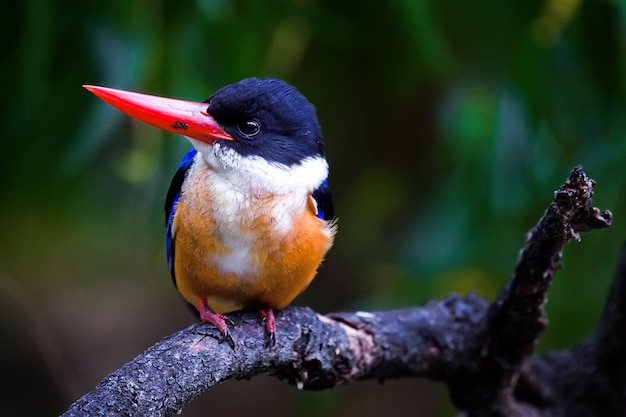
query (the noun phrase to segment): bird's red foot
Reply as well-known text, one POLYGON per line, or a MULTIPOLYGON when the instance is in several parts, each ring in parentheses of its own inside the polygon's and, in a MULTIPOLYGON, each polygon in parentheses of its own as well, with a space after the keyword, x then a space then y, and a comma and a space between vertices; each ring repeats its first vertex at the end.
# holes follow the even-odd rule
POLYGON ((227 341, 232 348, 235 349, 235 344, 233 339, 228 328, 227 321, 231 322, 228 318, 223 315, 215 313, 211 310, 204 298, 198 297, 197 300, 197 304, 201 319, 214 325, 218 329, 222 336, 220 342, 227 341))
POLYGON ((265 324, 265 328, 266 334, 268 338, 266 342, 266 347, 271 347, 275 345, 276 341, 276 326, 274 313, 271 308, 265 308, 261 309, 258 309, 259 316, 262 318, 265 324))

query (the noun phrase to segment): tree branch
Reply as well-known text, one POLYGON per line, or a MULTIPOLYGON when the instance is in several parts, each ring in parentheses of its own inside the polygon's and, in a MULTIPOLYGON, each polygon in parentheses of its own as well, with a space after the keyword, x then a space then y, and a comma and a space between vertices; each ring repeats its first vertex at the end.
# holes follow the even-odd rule
POLYGON ((618 302, 626 297, 626 255, 620 265, 613 290, 597 335, 573 351, 532 356, 536 344, 547 323, 543 307, 553 275, 559 267, 563 247, 570 239, 580 239, 579 233, 610 226, 612 213, 590 207, 594 183, 576 166, 538 224, 528 234, 513 275, 493 305, 476 295, 452 296, 430 302, 422 307, 382 312, 335 313, 324 317, 307 308, 288 308, 276 314, 277 330, 276 345, 269 349, 264 346, 264 329, 256 314, 243 312, 229 315, 233 322, 232 334, 236 347, 221 342, 217 329, 206 323, 195 324, 163 340, 106 378, 92 391, 73 404, 63 416, 106 415, 117 414, 151 416, 169 416, 177 413, 194 398, 213 386, 231 378, 249 378, 261 374, 275 375, 302 389, 327 389, 356 380, 407 377, 424 377, 447 384, 454 403, 469 416, 539 416, 592 415, 617 416, 626 414, 625 374, 626 308, 618 302), (581 394, 574 401, 569 393, 581 394), (585 395, 590 390, 597 395, 585 395))
POLYGON ((320 315, 308 308, 291 307, 275 314, 278 331, 275 346, 268 350, 265 346, 264 328, 255 313, 239 313, 228 316, 233 320, 232 336, 236 344, 234 351, 228 343, 219 343, 219 334, 211 324, 197 323, 163 340, 103 380, 97 387, 74 404, 64 415, 71 416, 122 414, 170 416, 175 414, 194 398, 216 384, 232 378, 247 378, 266 373, 285 379, 302 389, 327 389, 356 380, 395 378, 405 376, 423 376, 444 380, 447 368, 459 361, 464 352, 465 335, 482 319, 488 303, 474 294, 465 297, 451 296, 439 302, 431 302, 424 307, 375 313, 363 312, 337 314, 332 318, 320 315))
MULTIPOLYGON (((513 275, 490 308, 481 331, 483 344, 478 369, 471 369, 467 378, 453 383, 451 395, 459 407, 480 415, 480 410, 493 410, 489 415, 500 416, 529 416, 532 412, 524 404, 514 400, 514 394, 524 362, 533 351, 547 324, 544 306, 549 288, 555 273, 561 266, 562 249, 572 239, 580 240, 579 233, 610 226, 612 219, 611 212, 590 208, 595 182, 587 177, 581 166, 576 166, 562 186, 556 191, 552 202, 536 226, 527 233, 525 246, 521 252, 513 275)), ((525 384, 528 388, 536 386, 527 380, 525 384)), ((540 379, 525 375, 537 383, 540 379)))
POLYGON ((558 411, 553 407, 552 413, 545 416, 569 416, 573 417, 594 416, 619 416, 626 415, 626 349, 626 306, 623 301, 626 297, 626 249, 621 256, 607 304, 597 332, 591 339, 571 351, 551 353, 538 357, 531 357, 527 365, 531 375, 542 379, 536 383, 536 387, 542 387, 541 396, 545 404, 563 404, 558 411))
POLYGON ((613 217, 609 211, 601 211, 596 208, 590 208, 595 182, 587 177, 580 166, 576 166, 566 181, 555 193, 554 199, 537 225, 527 233, 525 246, 521 253, 513 276, 490 308, 488 330, 493 336, 493 349, 501 350, 508 355, 507 361, 512 365, 518 367, 529 354, 533 352, 537 341, 547 325, 547 319, 543 307, 546 301, 546 296, 554 274, 561 267, 562 249, 572 239, 580 240, 579 232, 585 232, 610 226, 613 217))

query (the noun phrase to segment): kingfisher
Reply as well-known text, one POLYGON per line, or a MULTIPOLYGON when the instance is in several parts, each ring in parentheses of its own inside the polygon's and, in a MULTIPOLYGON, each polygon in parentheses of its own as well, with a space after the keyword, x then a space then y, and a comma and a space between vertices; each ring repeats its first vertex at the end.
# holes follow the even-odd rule
POLYGON ((242 309, 256 309, 263 320, 269 344, 274 344, 276 329, 274 310, 283 309, 310 284, 333 241, 336 230, 332 199, 328 183, 329 166, 325 157, 324 142, 314 106, 291 85, 279 79, 265 78, 248 78, 221 88, 204 102, 192 102, 90 85, 83 86, 109 104, 130 116, 157 127, 186 137, 193 147, 183 158, 170 184, 165 204, 166 252, 169 269, 176 287, 184 299, 198 310, 201 319, 214 325, 234 348, 225 314, 242 309))

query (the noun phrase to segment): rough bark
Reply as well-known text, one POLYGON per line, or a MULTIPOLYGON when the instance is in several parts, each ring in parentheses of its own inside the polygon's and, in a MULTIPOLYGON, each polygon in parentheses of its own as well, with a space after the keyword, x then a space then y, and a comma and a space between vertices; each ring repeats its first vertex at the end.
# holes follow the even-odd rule
POLYGON ((626 416, 626 308, 622 301, 626 296, 626 255, 619 265, 612 291, 597 333, 585 343, 569 351, 536 356, 532 353, 547 324, 544 306, 553 275, 559 268, 563 248, 570 239, 580 239, 579 233, 610 226, 612 213, 590 207, 594 183, 578 166, 556 193, 552 202, 537 225, 529 233, 512 276, 493 304, 473 294, 465 296, 452 295, 419 307, 393 311, 340 313, 323 316, 307 308, 289 308, 276 314, 278 333, 274 347, 266 348, 264 330, 256 314, 243 312, 232 314, 234 349, 227 343, 219 343, 220 336, 214 327, 205 323, 195 324, 163 340, 106 378, 92 391, 73 404, 63 416, 115 415, 169 416, 177 413, 194 398, 219 383, 232 378, 250 378, 260 374, 274 375, 302 389, 321 390, 359 380, 407 377, 424 377, 447 384, 453 402, 468 416, 626 416))

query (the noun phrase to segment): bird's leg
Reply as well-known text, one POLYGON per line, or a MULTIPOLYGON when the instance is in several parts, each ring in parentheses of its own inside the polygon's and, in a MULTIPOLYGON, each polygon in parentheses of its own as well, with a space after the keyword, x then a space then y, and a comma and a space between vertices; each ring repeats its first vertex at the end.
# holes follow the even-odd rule
POLYGON ((259 315, 265 323, 265 329, 268 339, 266 345, 268 347, 274 346, 276 341, 275 338, 276 330, 276 326, 274 313, 271 308, 259 308, 258 311, 259 315))
POLYGON ((214 325, 220 332, 223 337, 221 341, 227 341, 231 346, 234 350, 235 345, 229 330, 227 324, 226 320, 228 320, 224 315, 218 314, 213 312, 208 305, 205 298, 201 297, 197 297, 197 305, 201 319, 214 325))

